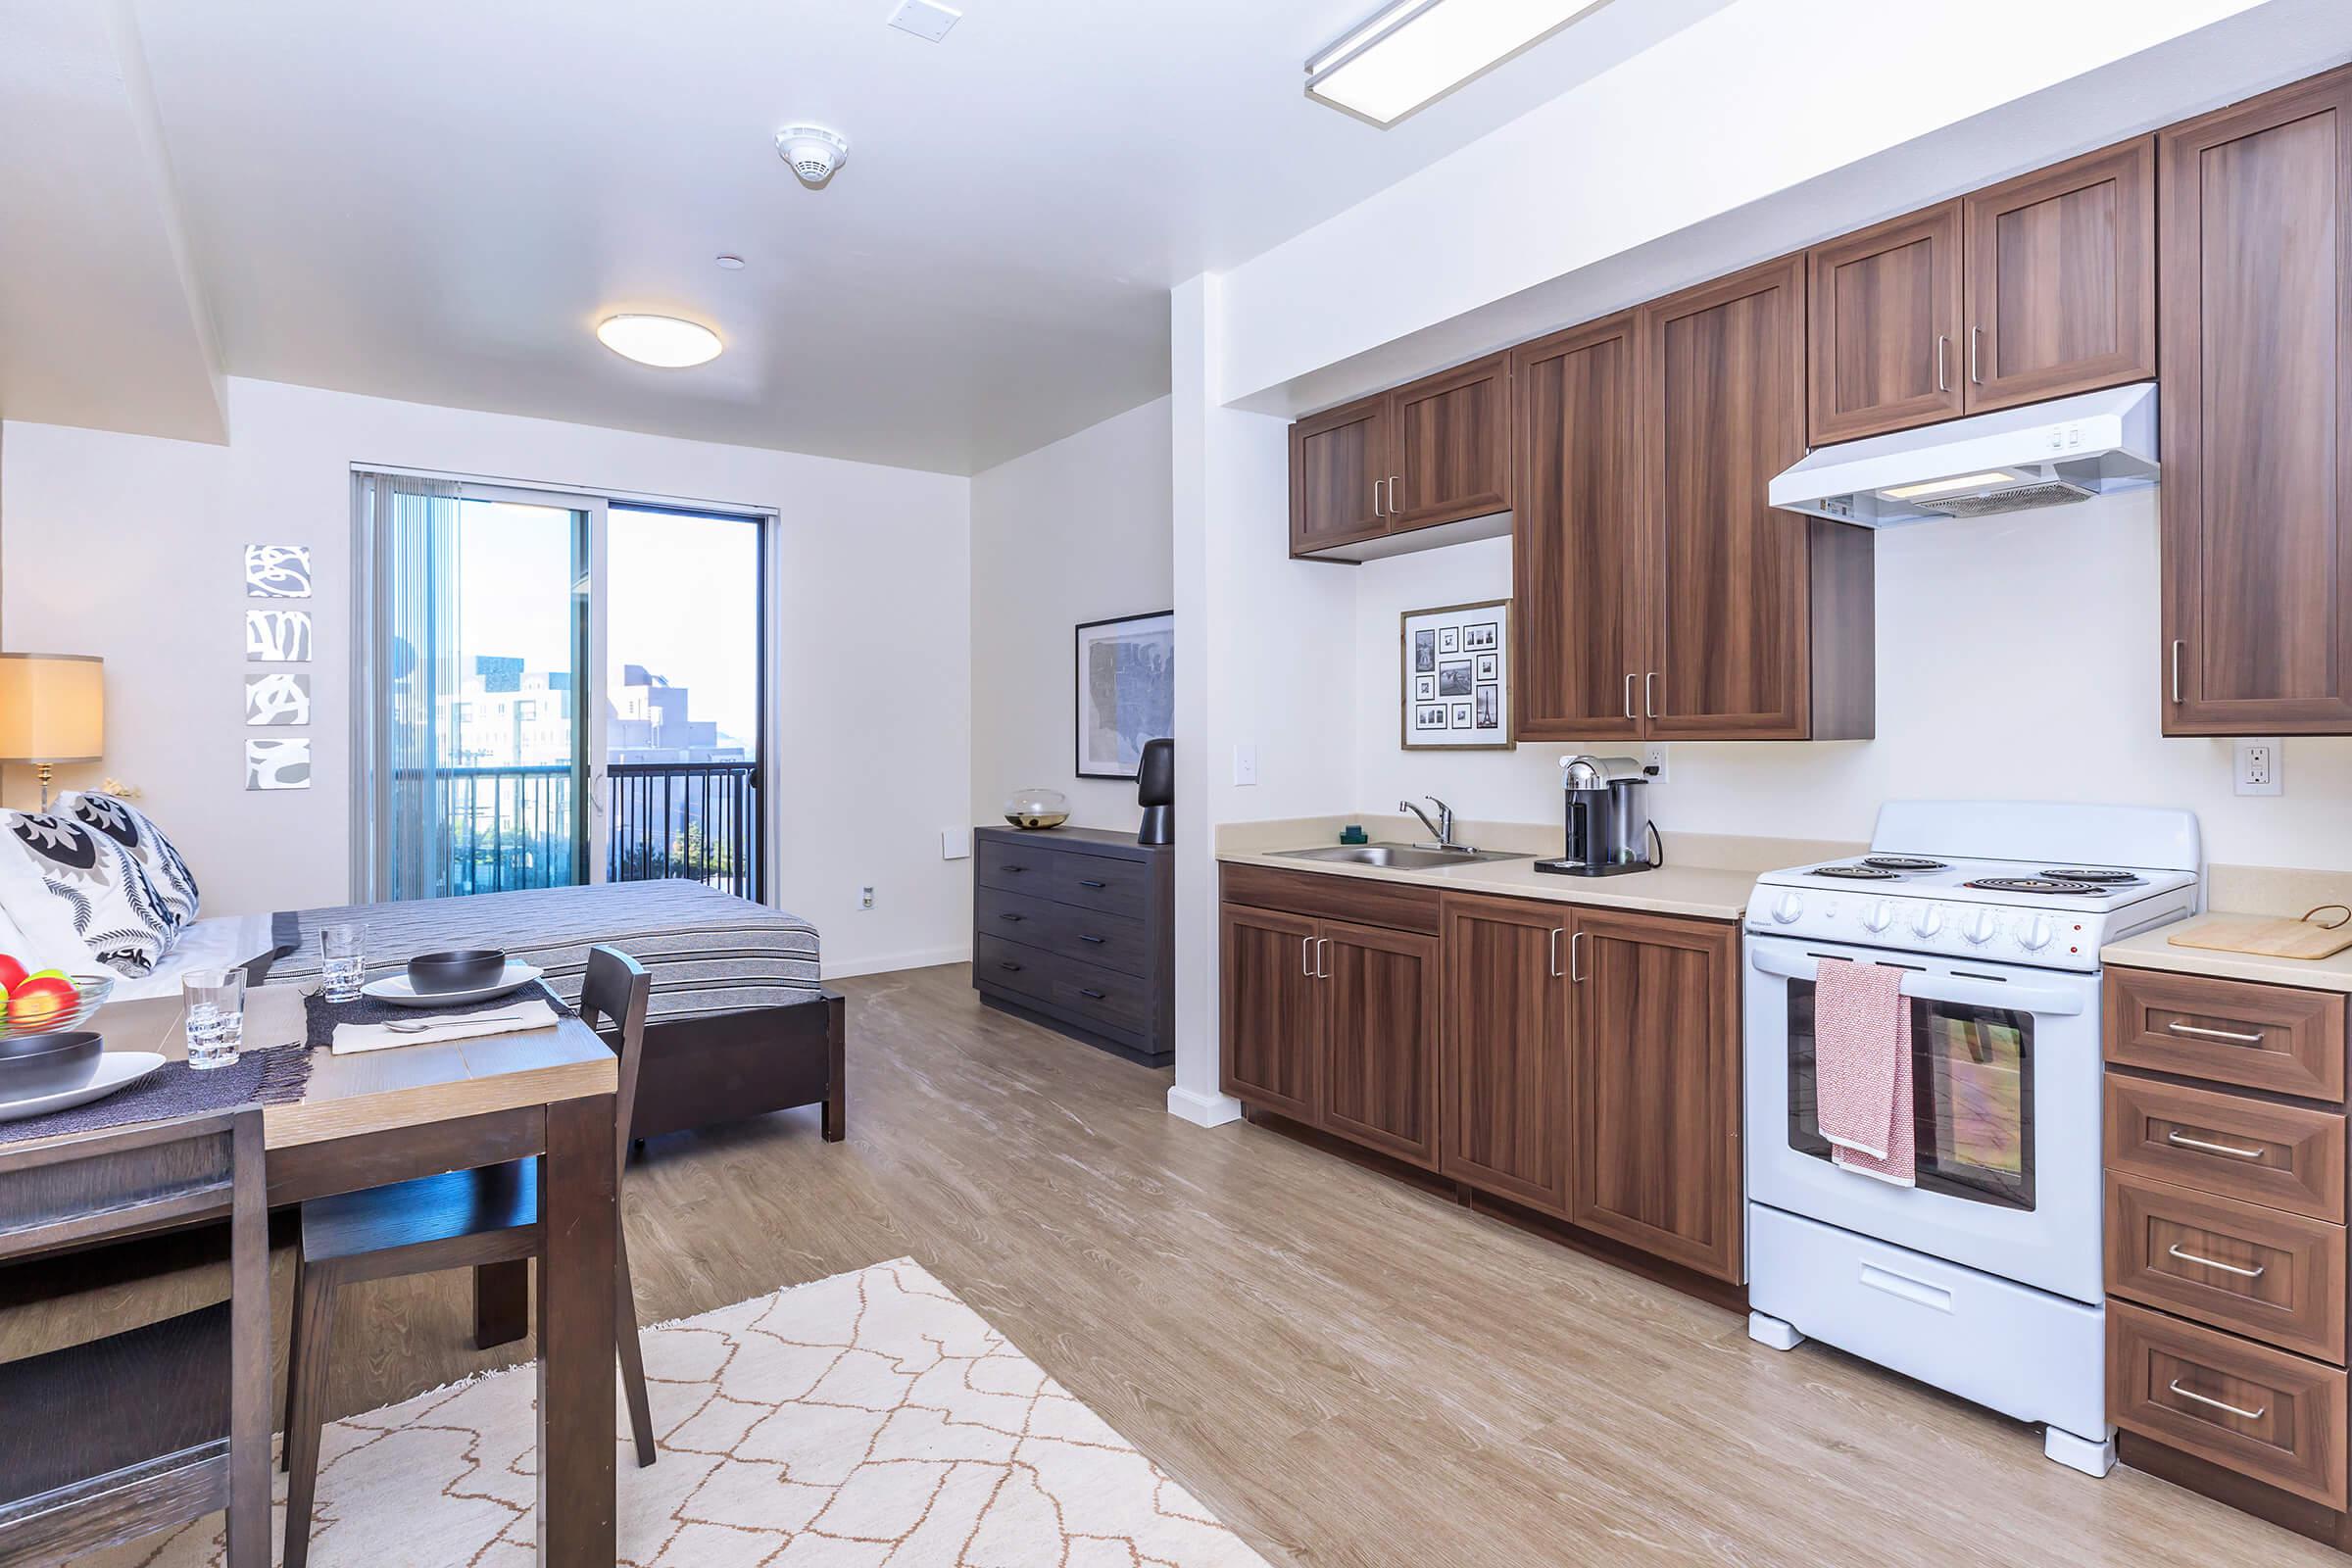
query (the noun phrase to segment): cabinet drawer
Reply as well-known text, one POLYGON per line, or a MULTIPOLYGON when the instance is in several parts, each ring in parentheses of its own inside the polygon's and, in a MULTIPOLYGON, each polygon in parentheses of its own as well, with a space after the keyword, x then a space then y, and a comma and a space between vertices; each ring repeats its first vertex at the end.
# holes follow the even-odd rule
POLYGON ((2345 998, 2338 994, 2155 971, 2110 968, 2106 977, 2107 1061, 2307 1098, 2342 1102, 2345 1089, 2345 998))
POLYGON ((1050 897, 1061 903, 1140 920, 1149 911, 1151 867, 1142 861, 1064 852, 1054 857, 1050 897))
POLYGON ((2108 1306, 2108 1412, 2113 1423, 2240 1474, 2341 1511, 2346 1507, 2346 1374, 2341 1370, 2128 1304, 2111 1300, 2108 1306))
POLYGON ((2337 1223, 2344 1221, 2346 1158, 2345 1120, 2339 1112, 2283 1104, 2234 1094, 2112 1073, 2105 1078, 2105 1151, 2108 1169, 2337 1223))
POLYGON ((2108 1291, 2221 1328, 2340 1365, 2344 1358, 2345 1236, 2342 1226, 2113 1173, 2107 1177, 2106 1241, 2108 1291))
POLYGON ((1434 888, 1360 876, 1322 872, 1295 871, 1246 864, 1228 864, 1221 866, 1221 898, 1224 902, 1304 916, 1433 935, 1439 932, 1441 894, 1434 888))
POLYGON ((1051 898, 1052 876, 1062 856, 1052 849, 1032 848, 1017 842, 1008 843, 990 837, 982 837, 977 848, 977 882, 982 886, 1051 898))
POLYGON ((1148 975, 1152 972, 1153 956, 1145 921, 994 888, 982 887, 975 900, 976 931, 1132 975, 1148 975))
POLYGON ((1019 994, 1096 1028, 1124 1035, 1148 1033, 1153 1022, 1153 1002, 1148 980, 1081 963, 1045 952, 984 934, 975 938, 975 979, 1019 994))

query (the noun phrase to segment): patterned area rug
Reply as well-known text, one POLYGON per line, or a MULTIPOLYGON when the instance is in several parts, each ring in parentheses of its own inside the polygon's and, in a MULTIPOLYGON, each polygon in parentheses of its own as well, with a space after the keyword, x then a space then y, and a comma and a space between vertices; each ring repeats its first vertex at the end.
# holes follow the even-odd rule
MULTIPOLYGON (((1190 1495, 916 1263, 901 1258, 645 1332, 644 1349, 661 1450, 657 1465, 640 1471, 625 1437, 618 1437, 620 1563, 631 1568, 1265 1568, 1262 1561, 1190 1495)), ((534 1370, 526 1365, 333 1424, 325 1434, 312 1559, 315 1568, 528 1568, 534 1561, 534 1370)), ((222 1560, 219 1515, 171 1536, 82 1560, 106 1568, 214 1568, 222 1560)))

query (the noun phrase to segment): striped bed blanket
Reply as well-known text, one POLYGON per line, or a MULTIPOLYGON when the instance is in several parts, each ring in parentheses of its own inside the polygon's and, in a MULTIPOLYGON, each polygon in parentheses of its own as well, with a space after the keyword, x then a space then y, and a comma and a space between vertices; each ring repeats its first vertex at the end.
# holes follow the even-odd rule
POLYGON ((276 952, 266 972, 270 983, 314 980, 320 973, 319 929, 348 921, 366 926, 366 960, 371 975, 396 971, 417 953, 494 947, 545 970, 547 983, 568 1004, 577 1004, 590 947, 610 944, 636 958, 653 976, 649 1021, 686 1020, 809 1002, 820 996, 818 934, 807 920, 689 881, 666 880, 544 889, 283 912, 272 919, 276 952))

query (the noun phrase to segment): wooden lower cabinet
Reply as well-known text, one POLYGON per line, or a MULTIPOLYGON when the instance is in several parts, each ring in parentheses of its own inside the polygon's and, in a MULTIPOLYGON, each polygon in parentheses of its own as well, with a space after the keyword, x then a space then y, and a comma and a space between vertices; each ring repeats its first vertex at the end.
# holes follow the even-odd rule
POLYGON ((1580 909, 1571 928, 1569 967, 1574 997, 1571 1054, 1572 1154, 1570 1218, 1576 1223, 1714 1277, 1737 1282, 1743 1277, 1743 1237, 1738 933, 1733 925, 1633 913, 1580 909))
POLYGON ((1320 995, 1312 961, 1317 929, 1313 919, 1226 904, 1221 916, 1220 955, 1223 1081, 1227 1093, 1306 1121, 1315 1117, 1321 1028, 1320 995))
POLYGON ((1319 983, 1322 993, 1321 1125, 1413 1163, 1434 1168, 1438 1160, 1439 943, 1436 937, 1325 921, 1319 936, 1319 983))
POLYGON ((1570 1141, 1567 972, 1563 964, 1573 907, 1522 900, 1447 896, 1443 903, 1445 1135, 1441 1169, 1457 1179, 1564 1218, 1568 1211, 1568 1159, 1570 1141))

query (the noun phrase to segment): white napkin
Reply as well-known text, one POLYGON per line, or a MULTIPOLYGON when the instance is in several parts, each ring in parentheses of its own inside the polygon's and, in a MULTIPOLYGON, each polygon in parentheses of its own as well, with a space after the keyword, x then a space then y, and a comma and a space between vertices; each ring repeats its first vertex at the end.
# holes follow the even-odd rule
POLYGON ((475 1015, 433 1016, 423 1008, 415 1022, 430 1025, 422 1030, 395 1030, 389 1023, 366 1025, 345 1023, 335 1025, 331 1049, 332 1054, 348 1054, 408 1046, 450 1042, 553 1028, 560 1017, 546 1001, 517 998, 510 1004, 487 1009, 475 1015))

